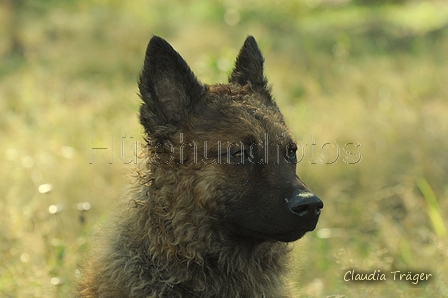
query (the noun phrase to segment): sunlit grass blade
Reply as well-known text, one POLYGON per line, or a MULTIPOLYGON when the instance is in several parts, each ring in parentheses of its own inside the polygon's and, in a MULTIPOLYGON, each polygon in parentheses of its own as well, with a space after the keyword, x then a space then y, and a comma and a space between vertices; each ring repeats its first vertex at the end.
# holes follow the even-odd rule
POLYGON ((439 237, 445 237, 447 234, 447 230, 440 212, 440 210, 437 199, 431 187, 426 179, 422 178, 417 181, 417 185, 424 197, 427 204, 427 212, 430 219, 435 232, 439 237))

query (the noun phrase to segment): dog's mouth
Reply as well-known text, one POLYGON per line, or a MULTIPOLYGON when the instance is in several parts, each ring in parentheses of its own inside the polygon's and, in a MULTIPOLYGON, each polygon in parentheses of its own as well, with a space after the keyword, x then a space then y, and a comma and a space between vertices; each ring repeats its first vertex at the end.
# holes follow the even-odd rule
POLYGON ((306 233, 311 231, 315 229, 313 228, 304 228, 306 229, 301 229, 287 232, 283 233, 271 234, 266 234, 255 231, 252 232, 255 239, 256 238, 263 239, 272 241, 272 240, 276 241, 285 242, 293 242, 298 240, 303 237, 306 233))
MULTIPOLYGON (((262 231, 251 229, 246 229, 246 232, 243 234, 250 235, 254 238, 269 240, 279 241, 284 242, 292 242, 298 240, 303 237, 307 233, 313 231, 316 227, 318 222, 319 216, 314 217, 309 219, 305 222, 298 223, 298 225, 292 226, 291 229, 287 229, 284 231, 280 231, 280 230, 268 232, 269 231, 262 231)), ((275 223, 272 224, 275 225, 275 223)))
POLYGON ((301 238, 308 232, 314 231, 316 227, 318 222, 319 216, 318 216, 311 219, 307 222, 303 224, 301 224, 299 228, 285 233, 281 233, 277 235, 274 235, 274 239, 285 242, 290 242, 295 241, 301 238))

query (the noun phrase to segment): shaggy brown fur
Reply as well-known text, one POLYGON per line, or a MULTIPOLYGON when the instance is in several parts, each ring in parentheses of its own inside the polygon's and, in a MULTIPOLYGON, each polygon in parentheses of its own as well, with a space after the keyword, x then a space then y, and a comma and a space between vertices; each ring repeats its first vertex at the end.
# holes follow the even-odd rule
POLYGON ((296 177, 296 148, 277 106, 272 98, 263 73, 263 58, 253 37, 248 37, 237 59, 235 68, 229 79, 229 84, 203 85, 198 81, 185 62, 165 40, 154 36, 149 43, 139 84, 143 104, 140 111, 140 120, 147 133, 147 149, 138 184, 120 211, 106 240, 101 240, 101 245, 87 264, 78 287, 78 297, 233 297, 286 297, 281 277, 285 272, 287 243, 298 239, 315 228, 323 203, 296 177))

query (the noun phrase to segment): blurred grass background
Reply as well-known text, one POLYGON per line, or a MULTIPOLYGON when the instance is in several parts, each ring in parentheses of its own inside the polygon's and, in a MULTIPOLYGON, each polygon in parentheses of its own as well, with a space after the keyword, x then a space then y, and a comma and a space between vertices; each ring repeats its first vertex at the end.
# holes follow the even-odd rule
POLYGON ((299 175, 326 203, 317 229, 295 244, 288 279, 296 297, 448 297, 448 244, 446 231, 448 208, 448 139, 448 5, 447 1, 377 0, 281 0, 277 1, 201 0, 176 1, 58 0, 1 0, 0 5, 0 132, 1 137, 0 184, 0 297, 68 297, 90 245, 96 240, 90 236, 113 210, 126 182, 125 174, 133 169, 133 148, 142 135, 136 116, 138 111, 137 80, 147 43, 153 33, 166 38, 185 58, 199 78, 206 83, 225 82, 237 53, 247 35, 255 35, 266 58, 266 71, 278 103, 298 141, 303 145, 304 157, 299 166, 299 175), (405 281, 358 283, 344 282, 343 275, 350 268, 366 271, 428 272, 434 275, 428 282, 415 285, 405 281))

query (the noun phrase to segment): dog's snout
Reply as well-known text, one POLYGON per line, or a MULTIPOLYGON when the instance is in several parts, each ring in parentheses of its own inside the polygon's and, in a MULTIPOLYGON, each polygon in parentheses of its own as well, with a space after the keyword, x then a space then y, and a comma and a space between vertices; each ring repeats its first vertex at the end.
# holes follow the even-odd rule
POLYGON ((322 201, 315 195, 312 193, 306 192, 304 193, 300 193, 293 197, 289 202, 291 211, 296 214, 302 217, 309 216, 313 217, 315 216, 319 216, 324 205, 322 201))

